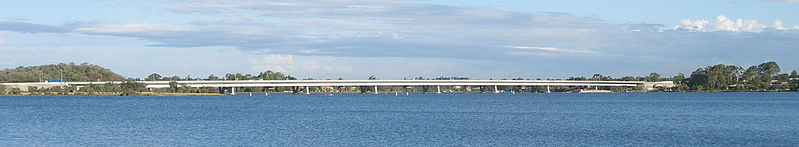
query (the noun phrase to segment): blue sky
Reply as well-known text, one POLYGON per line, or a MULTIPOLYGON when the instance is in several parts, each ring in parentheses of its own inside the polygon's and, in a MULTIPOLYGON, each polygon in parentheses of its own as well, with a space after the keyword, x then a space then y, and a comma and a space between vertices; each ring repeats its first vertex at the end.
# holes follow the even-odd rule
POLYGON ((384 0, 357 1, 351 0, 284 1, 160 0, 125 1, 95 0, 59 1, 55 0, 31 1, 0 1, 0 68, 69 62, 98 64, 129 77, 143 77, 154 72, 166 75, 201 77, 230 72, 255 73, 270 70, 283 72, 302 78, 332 79, 340 77, 347 79, 366 79, 370 74, 385 79, 400 79, 407 77, 467 76, 479 79, 522 78, 564 78, 572 76, 589 76, 595 73, 617 77, 627 75, 642 76, 654 71, 669 76, 679 73, 689 73, 697 68, 715 64, 755 65, 767 61, 777 61, 785 72, 799 68, 795 55, 799 52, 799 0, 624 1, 620 0, 596 1, 569 0, 557 1, 523 1, 507 0, 485 1, 451 0, 412 0, 406 1, 384 0))

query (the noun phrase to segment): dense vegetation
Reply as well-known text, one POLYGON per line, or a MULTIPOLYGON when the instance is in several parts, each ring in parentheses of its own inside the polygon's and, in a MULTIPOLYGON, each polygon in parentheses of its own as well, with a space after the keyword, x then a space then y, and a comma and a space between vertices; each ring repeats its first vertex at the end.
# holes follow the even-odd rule
POLYGON ((684 88, 696 91, 797 91, 799 76, 795 70, 790 73, 780 73, 780 69, 776 62, 768 62, 755 66, 751 66, 745 69, 739 66, 719 64, 698 69, 691 73, 690 77, 676 82, 683 83, 681 88, 684 88))
POLYGON ((751 66, 745 69, 739 66, 720 64, 697 69, 687 77, 681 73, 673 77, 662 77, 656 73, 652 73, 648 76, 640 77, 636 77, 628 76, 620 78, 614 78, 597 74, 590 78, 580 77, 572 77, 567 80, 578 80, 637 81, 674 81, 678 86, 669 90, 680 91, 799 91, 799 76, 795 70, 790 73, 780 73, 781 70, 776 62, 766 62, 755 66, 751 66))
POLYGON ((0 82, 40 82, 52 79, 63 79, 67 81, 119 81, 124 79, 124 77, 100 66, 86 63, 78 65, 74 63, 64 64, 66 63, 61 63, 56 65, 56 64, 37 66, 22 67, 22 66, 12 69, 5 69, 0 72, 0 82))

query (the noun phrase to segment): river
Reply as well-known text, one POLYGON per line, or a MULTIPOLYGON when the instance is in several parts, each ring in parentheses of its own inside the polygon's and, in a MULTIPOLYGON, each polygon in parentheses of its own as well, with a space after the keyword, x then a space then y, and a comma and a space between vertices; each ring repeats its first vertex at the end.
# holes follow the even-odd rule
POLYGON ((306 95, 274 94, 267 96, 260 94, 241 94, 234 96, 174 96, 128 97, 81 96, 59 97, 0 97, 0 146, 195 146, 199 145, 220 146, 242 145, 249 146, 273 145, 278 146, 529 146, 616 146, 620 145, 653 146, 794 146, 799 144, 799 93, 639 93, 583 94, 556 93, 546 94, 527 93, 519 94, 413 94, 396 96, 392 94, 368 95, 354 94, 328 95, 318 94, 306 95))

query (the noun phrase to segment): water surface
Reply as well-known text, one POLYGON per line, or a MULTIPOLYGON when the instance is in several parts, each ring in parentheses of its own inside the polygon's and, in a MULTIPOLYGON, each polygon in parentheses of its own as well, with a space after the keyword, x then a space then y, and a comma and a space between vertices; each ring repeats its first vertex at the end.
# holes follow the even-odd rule
POLYGON ((756 146, 794 146, 799 144, 799 93, 682 93, 544 94, 471 94, 412 94, 408 96, 346 94, 329 96, 320 94, 306 95, 277 94, 266 97, 262 95, 213 96, 125 97, 0 97, 0 146, 15 145, 68 146, 81 145, 124 145, 128 146, 193 145, 217 145, 368 146, 450 146, 457 145, 500 146, 561 145, 662 145, 719 146, 735 145, 756 146))

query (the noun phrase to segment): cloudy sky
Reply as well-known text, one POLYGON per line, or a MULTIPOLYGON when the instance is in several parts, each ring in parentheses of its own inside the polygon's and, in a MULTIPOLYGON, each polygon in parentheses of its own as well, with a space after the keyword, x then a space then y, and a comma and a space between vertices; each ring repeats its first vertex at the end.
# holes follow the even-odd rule
POLYGON ((302 78, 326 78, 365 79, 372 74, 384 79, 400 79, 407 77, 467 76, 479 79, 502 78, 564 78, 572 76, 589 76, 595 73, 617 77, 627 75, 641 76, 653 72, 669 75, 689 73, 697 68, 719 63, 747 66, 775 60, 785 72, 799 68, 799 0, 649 0, 645 1, 611 0, 602 1, 584 0, 537 1, 531 0, 316 0, 312 1, 208 0, 145 0, 129 1, 107 0, 41 0, 21 1, 0 1, 0 68, 69 62, 97 64, 129 77, 144 77, 153 72, 168 75, 200 77, 231 72, 254 73, 270 70, 283 72, 302 78))

